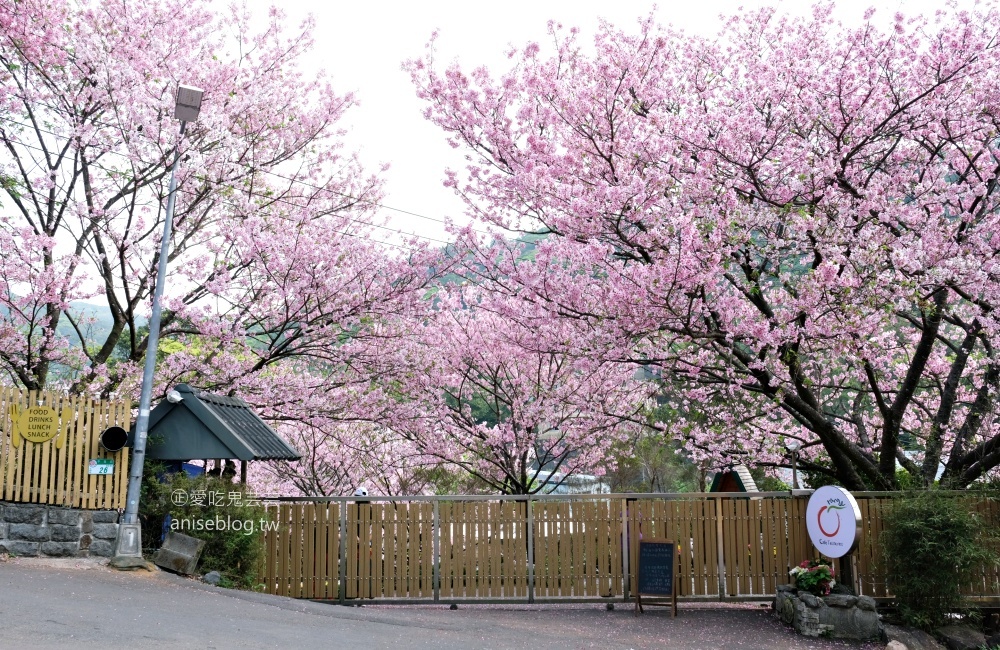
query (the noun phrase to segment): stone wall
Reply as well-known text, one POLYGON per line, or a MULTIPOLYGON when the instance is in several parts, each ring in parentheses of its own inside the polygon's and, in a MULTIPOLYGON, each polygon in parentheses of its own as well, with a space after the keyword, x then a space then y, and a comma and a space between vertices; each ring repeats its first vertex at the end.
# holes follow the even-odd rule
POLYGON ((774 603, 774 609, 783 622, 793 626, 796 631, 805 636, 863 640, 879 638, 882 632, 882 627, 877 612, 876 601, 868 596, 834 595, 818 597, 807 592, 800 592, 790 585, 779 585, 774 603))
POLYGON ((118 525, 118 511, 84 510, 40 504, 0 502, 0 552, 18 556, 79 557, 96 556, 109 557, 113 554, 118 525))

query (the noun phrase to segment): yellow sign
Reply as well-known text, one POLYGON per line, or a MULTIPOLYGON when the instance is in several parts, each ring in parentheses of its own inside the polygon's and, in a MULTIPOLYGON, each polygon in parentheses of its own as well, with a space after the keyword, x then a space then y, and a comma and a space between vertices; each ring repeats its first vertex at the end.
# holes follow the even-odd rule
POLYGON ((66 435, 59 435, 62 428, 69 425, 73 419, 73 410, 68 408, 63 409, 60 419, 60 413, 54 408, 46 406, 36 406, 25 408, 19 408, 14 405, 10 405, 9 412, 13 426, 11 443, 15 447, 19 447, 22 438, 30 442, 43 443, 56 438, 55 444, 56 448, 62 448, 65 441, 66 435))
POLYGON ((16 425, 22 438, 31 442, 38 443, 45 442, 54 438, 59 430, 59 413, 53 408, 45 406, 38 406, 22 409, 18 415, 16 425))

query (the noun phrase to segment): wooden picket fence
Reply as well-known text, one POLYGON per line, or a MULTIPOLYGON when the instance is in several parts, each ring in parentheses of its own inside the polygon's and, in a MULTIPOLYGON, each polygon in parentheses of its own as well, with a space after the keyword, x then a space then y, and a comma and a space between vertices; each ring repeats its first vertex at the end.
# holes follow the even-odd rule
MULTIPOLYGON (((681 600, 764 600, 773 597, 778 585, 789 583, 788 571, 803 560, 818 556, 808 539, 804 517, 808 498, 784 493, 761 493, 753 497, 713 494, 372 498, 366 504, 343 498, 281 500, 268 502, 273 529, 265 533, 266 553, 261 570, 264 591, 298 598, 351 600, 364 599, 387 602, 539 602, 631 600, 638 539, 667 538, 676 541, 678 552, 677 594, 681 600)), ((883 493, 855 494, 862 512, 862 543, 854 555, 855 588, 859 594, 889 598, 877 542, 890 496, 883 493)), ((966 593, 979 599, 1000 601, 1000 574, 995 566, 986 568, 966 593)), ((1000 503, 980 498, 969 502, 991 525, 1000 526, 1000 503)))
POLYGON ((128 401, 97 401, 81 396, 71 396, 49 391, 25 391, 12 387, 0 386, 0 501, 50 504, 88 509, 112 509, 124 506, 128 480, 128 452, 110 453, 99 446, 99 437, 102 431, 111 426, 130 427, 131 407, 128 401), (21 438, 14 430, 13 414, 33 406, 51 407, 60 414, 58 435, 52 440, 36 443, 21 438), (110 458, 114 460, 113 473, 105 475, 88 474, 90 459, 110 458))

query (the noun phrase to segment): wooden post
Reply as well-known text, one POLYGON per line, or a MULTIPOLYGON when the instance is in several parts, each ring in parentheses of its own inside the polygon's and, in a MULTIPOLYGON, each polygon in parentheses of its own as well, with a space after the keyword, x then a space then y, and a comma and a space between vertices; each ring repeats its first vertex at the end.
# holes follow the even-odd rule
POLYGON ((724 537, 723 514, 722 502, 720 497, 714 498, 715 506, 717 533, 717 551, 718 555, 717 559, 719 590, 719 596, 721 601, 727 594, 726 590, 727 588, 726 570, 724 554, 724 537))
POLYGON ((339 600, 341 605, 345 604, 346 594, 346 579, 347 557, 346 536, 347 538, 347 501, 340 501, 340 519, 339 523, 340 527, 339 544, 339 600))
POLYGON ((240 483, 245 486, 247 482, 247 477, 248 461, 240 460, 240 483))
POLYGON ((526 501, 527 505, 527 557, 528 579, 528 602, 533 604, 535 595, 534 546, 533 515, 532 501, 529 495, 526 501))
POLYGON ((433 600, 438 603, 440 599, 440 524, 439 503, 440 499, 436 498, 433 502, 433 556, 432 560, 433 572, 432 586, 433 594, 433 600))
POLYGON ((628 506, 628 498, 623 500, 621 517, 622 521, 621 539, 622 553, 623 583, 623 601, 626 602, 630 599, 630 548, 629 529, 628 506))

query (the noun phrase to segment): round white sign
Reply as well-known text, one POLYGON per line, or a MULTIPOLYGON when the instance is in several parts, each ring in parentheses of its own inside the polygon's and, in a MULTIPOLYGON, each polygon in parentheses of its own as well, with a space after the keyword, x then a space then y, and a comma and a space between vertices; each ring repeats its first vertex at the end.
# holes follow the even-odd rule
POLYGON ((861 515, 857 502, 851 494, 843 488, 831 486, 823 486, 815 491, 809 499, 806 511, 806 520, 809 536, 814 546, 825 556, 831 558, 838 558, 848 554, 856 548, 860 539, 861 529, 861 515))

